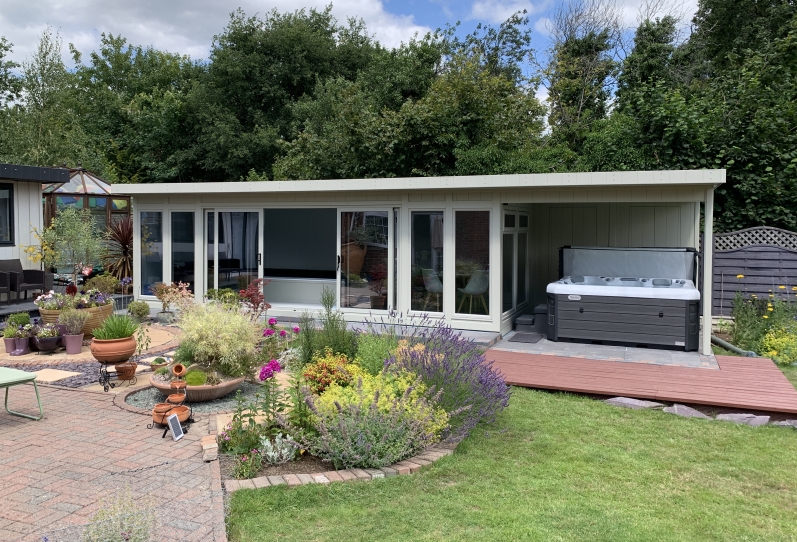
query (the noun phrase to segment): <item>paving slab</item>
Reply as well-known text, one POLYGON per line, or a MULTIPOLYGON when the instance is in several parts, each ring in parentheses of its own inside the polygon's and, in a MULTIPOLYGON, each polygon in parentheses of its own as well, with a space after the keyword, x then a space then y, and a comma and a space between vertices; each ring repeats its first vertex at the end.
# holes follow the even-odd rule
POLYGON ((674 404, 673 406, 664 408, 663 411, 669 413, 684 417, 691 418, 707 419, 711 419, 710 417, 695 409, 681 404, 674 404))
POLYGON ((747 413, 733 413, 731 414, 721 414, 716 416, 716 420, 726 421, 753 426, 758 426, 765 425, 769 422, 770 416, 759 416, 747 413))
POLYGON ((74 376, 82 374, 78 372, 67 371, 52 369, 42 369, 37 371, 36 382, 50 383, 74 376))
POLYGON ((625 397, 616 397, 605 400, 604 402, 611 405, 621 407, 635 409, 643 409, 663 407, 664 405, 661 403, 625 397))

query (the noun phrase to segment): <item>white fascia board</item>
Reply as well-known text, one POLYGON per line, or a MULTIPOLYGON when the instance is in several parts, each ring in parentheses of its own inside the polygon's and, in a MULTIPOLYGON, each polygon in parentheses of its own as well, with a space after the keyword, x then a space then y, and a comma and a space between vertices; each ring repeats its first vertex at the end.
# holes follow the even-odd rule
POLYGON ((179 194, 256 193, 305 193, 320 192, 401 191, 493 188, 497 189, 528 188, 648 186, 684 186, 717 185, 725 183, 725 169, 709 170, 678 170, 578 173, 530 174, 396 178, 289 181, 234 182, 157 183, 147 184, 115 184, 111 186, 112 193, 135 195, 179 194))

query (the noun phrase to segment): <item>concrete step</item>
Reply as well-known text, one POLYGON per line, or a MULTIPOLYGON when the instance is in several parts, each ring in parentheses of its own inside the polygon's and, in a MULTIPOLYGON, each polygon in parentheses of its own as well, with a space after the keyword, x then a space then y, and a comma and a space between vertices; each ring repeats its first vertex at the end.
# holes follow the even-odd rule
POLYGON ((515 321, 516 325, 534 325, 535 319, 535 314, 524 314, 517 317, 515 321))

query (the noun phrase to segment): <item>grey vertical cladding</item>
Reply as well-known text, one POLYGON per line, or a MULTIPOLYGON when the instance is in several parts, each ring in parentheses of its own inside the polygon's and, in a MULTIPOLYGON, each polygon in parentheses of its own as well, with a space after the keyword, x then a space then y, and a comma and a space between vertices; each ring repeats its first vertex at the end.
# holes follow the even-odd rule
POLYGON ((570 300, 567 295, 548 295, 548 336, 549 340, 574 339, 683 347, 687 351, 698 349, 699 332, 698 301, 693 301, 596 296, 581 296, 581 300, 570 300))

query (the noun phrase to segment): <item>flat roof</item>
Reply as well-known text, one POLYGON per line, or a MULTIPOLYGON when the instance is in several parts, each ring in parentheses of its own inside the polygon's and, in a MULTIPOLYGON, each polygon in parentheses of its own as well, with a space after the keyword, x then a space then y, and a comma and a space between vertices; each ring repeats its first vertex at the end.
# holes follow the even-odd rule
POLYGON ((8 164, 0 164, 0 179, 30 182, 48 183, 69 182, 69 170, 65 168, 43 167, 8 164))
POLYGON ((217 182, 114 184, 110 187, 112 192, 133 195, 179 194, 252 193, 298 193, 321 192, 442 190, 484 189, 602 187, 681 186, 714 186, 725 183, 725 169, 712 169, 708 170, 673 170, 608 172, 492 175, 390 178, 321 180, 242 182, 217 182))

